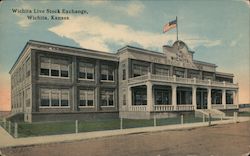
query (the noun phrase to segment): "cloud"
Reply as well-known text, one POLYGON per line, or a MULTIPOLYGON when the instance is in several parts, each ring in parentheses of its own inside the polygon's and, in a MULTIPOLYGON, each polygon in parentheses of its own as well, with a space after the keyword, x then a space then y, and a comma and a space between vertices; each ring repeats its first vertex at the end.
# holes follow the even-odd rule
POLYGON ((91 5, 96 5, 105 4, 109 2, 110 1, 102 0, 88 0, 84 2, 91 5))
POLYGON ((145 7, 141 2, 137 1, 131 3, 129 3, 127 7, 118 7, 117 9, 125 13, 130 16, 139 16, 143 11, 145 7))
MULTIPOLYGON (((71 16, 69 21, 65 21, 56 26, 49 28, 49 32, 50 31, 62 37, 66 37, 72 39, 82 47, 86 48, 99 50, 106 51, 111 51, 110 46, 109 48, 110 43, 122 46, 130 44, 135 44, 139 45, 144 48, 157 50, 161 51, 162 47, 161 46, 166 44, 169 41, 175 41, 176 37, 174 33, 170 33, 162 34, 160 30, 159 33, 150 32, 139 30, 135 30, 128 25, 111 23, 105 21, 98 17, 94 16, 71 16)), ((211 40, 208 39, 204 40, 189 40, 186 42, 191 49, 199 45, 203 45, 208 47, 215 46, 221 44, 221 40, 211 40)), ((198 36, 193 36, 186 34, 182 34, 183 38, 201 38, 198 36)))
MULTIPOLYGON (((28 21, 26 14, 22 14, 16 13, 15 15, 19 17, 19 21, 18 19, 17 24, 23 28, 26 28, 30 26, 30 24, 34 22, 35 21, 29 20, 28 21)), ((21 4, 19 8, 25 9, 29 9, 32 10, 32 6, 25 2, 26 1, 21 1, 21 4)))
MULTIPOLYGON (((65 21, 61 24, 55 27, 49 28, 49 31, 53 32, 60 36, 70 38, 74 40, 75 42, 79 43, 81 47, 101 50, 105 51, 109 51, 108 43, 114 43, 120 45, 125 45, 133 43, 136 43, 140 45, 145 48, 151 47, 156 48, 161 45, 166 41, 166 36, 160 33, 156 34, 156 33, 147 32, 133 29, 127 25, 121 24, 117 24, 109 23, 103 20, 98 17, 88 16, 83 16, 79 17, 69 17, 72 19, 69 21, 65 21)), ((169 35, 170 40, 174 38, 173 35, 169 35)))
POLYGON ((229 45, 231 47, 232 47, 236 46, 241 39, 242 38, 242 34, 241 35, 240 33, 236 39, 231 41, 229 45))

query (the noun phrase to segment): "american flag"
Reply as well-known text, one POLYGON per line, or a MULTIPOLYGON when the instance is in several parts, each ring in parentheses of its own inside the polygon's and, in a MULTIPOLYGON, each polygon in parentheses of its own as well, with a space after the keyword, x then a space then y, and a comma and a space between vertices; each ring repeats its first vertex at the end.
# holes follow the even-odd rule
POLYGON ((177 24, 177 19, 174 20, 164 25, 163 29, 163 33, 164 33, 170 30, 171 29, 176 28, 177 24))

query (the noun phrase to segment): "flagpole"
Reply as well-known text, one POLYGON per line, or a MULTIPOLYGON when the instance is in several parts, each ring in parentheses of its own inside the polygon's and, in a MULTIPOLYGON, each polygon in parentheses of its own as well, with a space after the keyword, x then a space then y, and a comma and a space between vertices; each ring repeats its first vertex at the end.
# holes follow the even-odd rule
POLYGON ((177 38, 177 42, 178 40, 178 26, 177 15, 176 18, 176 28, 177 38))

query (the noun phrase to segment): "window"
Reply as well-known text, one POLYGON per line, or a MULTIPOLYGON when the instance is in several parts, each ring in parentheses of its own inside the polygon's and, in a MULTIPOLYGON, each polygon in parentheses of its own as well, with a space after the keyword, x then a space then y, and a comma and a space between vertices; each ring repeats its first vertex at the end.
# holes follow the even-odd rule
POLYGON ((90 107, 94 106, 94 90, 80 90, 80 94, 79 92, 80 96, 79 95, 80 99, 80 103, 79 106, 81 107, 85 107, 89 106, 90 107))
POLYGON ((115 81, 114 80, 114 68, 112 66, 106 65, 101 65, 101 80, 115 81))
POLYGON ((89 63, 81 63, 83 62, 79 63, 79 78, 84 79, 88 79, 93 80, 94 78, 94 65, 89 63))
POLYGON ((184 71, 175 70, 175 73, 176 77, 180 77, 184 78, 184 71))
POLYGON ((123 105, 126 105, 126 94, 123 94, 123 105))
POLYGON ((143 88, 139 89, 135 88, 133 91, 133 105, 147 105, 147 96, 146 89, 141 89, 143 88))
POLYGON ((226 104, 233 104, 233 91, 226 91, 226 104))
POLYGON ((41 58, 41 62, 40 75, 44 75, 49 76, 50 64, 50 60, 46 58, 42 57, 41 58))
POLYGON ((156 90, 155 97, 155 104, 158 105, 165 105, 170 104, 170 92, 167 90, 156 90))
POLYGON ((60 91, 58 90, 52 90, 51 93, 51 106, 59 106, 59 104, 60 98, 59 100, 60 95, 60 91))
POLYGON ((156 75, 160 75, 169 76, 169 69, 161 68, 156 68, 155 73, 156 75))
POLYGON ((64 107, 68 107, 69 105, 69 90, 67 89, 41 89, 41 100, 40 107, 59 107, 57 108, 64 107))
POLYGON ((30 76, 31 62, 30 58, 28 58, 26 62, 26 77, 30 76))
POLYGON ((134 64, 133 69, 133 76, 135 77, 143 75, 146 75, 148 72, 148 67, 147 66, 137 65, 139 64, 134 64))
POLYGON ((25 92, 25 95, 26 107, 30 107, 30 100, 31 96, 30 92, 30 88, 27 88, 25 92))
POLYGON ((126 80, 126 69, 123 69, 122 72, 122 80, 126 80))
POLYGON ((42 57, 41 56, 40 71, 40 75, 45 76, 59 77, 63 77, 65 78, 69 77, 69 62, 65 60, 55 59, 48 58, 42 57))
POLYGON ((188 70, 188 78, 200 78, 200 75, 199 71, 192 70, 188 70))
POLYGON ((42 89, 41 92, 41 105, 39 106, 48 106, 46 107, 50 106, 50 90, 46 89, 42 89))
POLYGON ((101 106, 114 106, 114 91, 108 90, 105 90, 101 91, 101 106))

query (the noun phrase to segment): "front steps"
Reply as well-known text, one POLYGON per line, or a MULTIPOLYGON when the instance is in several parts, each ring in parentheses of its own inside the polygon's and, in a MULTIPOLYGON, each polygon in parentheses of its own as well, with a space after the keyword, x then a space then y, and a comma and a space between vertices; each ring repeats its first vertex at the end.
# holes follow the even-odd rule
POLYGON ((225 117, 225 113, 219 110, 215 109, 199 109, 195 110, 195 116, 198 117, 203 117, 204 114, 206 117, 209 117, 209 113, 210 114, 212 118, 223 118, 225 117))

